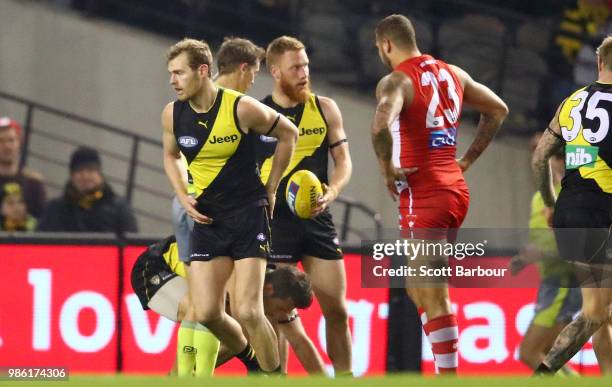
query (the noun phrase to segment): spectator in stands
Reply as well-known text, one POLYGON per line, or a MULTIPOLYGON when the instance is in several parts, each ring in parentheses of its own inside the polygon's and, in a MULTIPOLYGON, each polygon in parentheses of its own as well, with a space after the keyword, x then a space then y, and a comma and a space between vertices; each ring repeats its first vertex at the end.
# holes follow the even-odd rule
POLYGON ((32 215, 28 214, 27 207, 23 195, 21 187, 17 182, 9 182, 0 188, 0 231, 33 231, 36 227, 37 220, 32 215))
POLYGON ((46 200, 46 193, 41 175, 26 168, 20 169, 19 165, 21 152, 20 147, 21 126, 16 121, 6 117, 0 117, 0 189, 9 183, 16 183, 20 186, 22 195, 30 214, 37 218, 40 216, 44 208, 46 200))
POLYGON ((63 195, 51 201, 42 216, 38 227, 38 231, 73 232, 113 232, 121 235, 126 232, 137 232, 136 219, 130 206, 124 199, 118 196, 106 182, 101 172, 101 161, 98 152, 94 149, 87 147, 80 147, 72 154, 70 162, 70 178, 66 185, 63 195))
POLYGON ((593 41, 598 38, 598 31, 604 27, 610 12, 607 0, 567 0, 560 3, 559 14, 555 16, 556 27, 549 50, 546 55, 551 70, 550 79, 544 81, 546 86, 542 88, 540 98, 539 119, 547 124, 549 119, 555 112, 559 104, 568 95, 579 87, 574 81, 574 68, 579 54, 584 45, 590 43, 594 48, 599 43, 593 41))

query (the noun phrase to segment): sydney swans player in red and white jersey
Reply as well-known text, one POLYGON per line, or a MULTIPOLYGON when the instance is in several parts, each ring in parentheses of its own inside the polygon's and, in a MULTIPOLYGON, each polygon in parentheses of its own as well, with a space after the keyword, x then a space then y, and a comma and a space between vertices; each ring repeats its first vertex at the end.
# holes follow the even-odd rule
MULTIPOLYGON (((393 71, 379 81, 376 92, 378 103, 372 127, 372 141, 388 189, 393 199, 399 198, 400 230, 407 238, 436 240, 453 239, 451 230, 459 228, 467 213, 469 201, 469 191, 462 175, 480 155, 492 140, 508 112, 505 103, 487 87, 475 81, 463 70, 421 53, 417 47, 414 29, 409 19, 401 15, 391 15, 380 21, 376 28, 376 42, 381 60, 393 71), (482 113, 475 138, 464 156, 456 160, 456 137, 463 102, 482 113), (424 231, 437 228, 438 232, 424 231)), ((437 279, 434 286, 424 286, 411 279, 407 286, 407 293, 417 306, 434 354, 436 366, 440 373, 455 373, 458 365, 457 343, 458 331, 456 316, 452 314, 446 281, 437 279)), ((447 257, 418 257, 419 264, 434 267, 447 263, 447 257)))

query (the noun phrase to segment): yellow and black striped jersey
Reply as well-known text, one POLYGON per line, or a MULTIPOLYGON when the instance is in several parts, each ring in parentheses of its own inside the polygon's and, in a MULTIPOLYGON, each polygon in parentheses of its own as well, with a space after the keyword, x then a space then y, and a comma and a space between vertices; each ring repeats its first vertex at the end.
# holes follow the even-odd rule
MULTIPOLYGON (((328 160, 329 144, 327 135, 328 131, 328 126, 320 105, 319 98, 313 93, 306 102, 291 108, 283 108, 274 101, 270 94, 261 101, 271 107, 289 119, 298 127, 299 135, 294 154, 287 169, 284 173, 277 192, 277 205, 286 206, 286 202, 284 198, 287 182, 289 178, 295 171, 305 169, 314 173, 322 183, 328 183, 328 160)), ((260 135, 257 144, 257 156, 258 162, 261 166, 261 180, 266 183, 271 169, 277 139, 260 135)))
POLYGON ((566 172, 562 182, 562 189, 567 190, 585 190, 612 194, 612 132, 610 132, 610 124, 612 117, 612 85, 595 82, 575 92, 563 102, 559 114, 559 124, 561 128, 561 134, 565 143, 565 160, 566 172))
POLYGON ((162 253, 162 257, 170 270, 180 276, 185 278, 186 276, 184 263, 180 260, 178 250, 178 245, 173 235, 170 239, 166 239, 167 242, 164 247, 162 253))
POLYGON ((266 192, 260 179, 255 158, 255 146, 253 136, 249 136, 240 128, 237 116, 237 104, 243 94, 229 89, 218 88, 216 99, 209 111, 202 113, 195 112, 188 102, 175 101, 173 115, 174 136, 180 149, 188 163, 189 182, 192 186, 198 203, 198 210, 206 215, 212 216, 225 215, 235 210, 251 204, 266 205, 266 192))

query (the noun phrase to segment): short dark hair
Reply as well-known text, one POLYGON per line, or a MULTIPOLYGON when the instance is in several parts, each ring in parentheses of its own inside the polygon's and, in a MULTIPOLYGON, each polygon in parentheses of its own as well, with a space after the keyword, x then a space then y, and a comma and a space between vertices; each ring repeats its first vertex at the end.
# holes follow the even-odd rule
POLYGON ((296 308, 303 309, 307 308, 313 303, 313 293, 311 283, 307 274, 291 266, 281 267, 266 273, 265 283, 271 285, 273 293, 271 296, 283 299, 290 298, 293 302, 296 308))
POLYGON ((375 30, 376 38, 379 42, 382 39, 388 39, 401 48, 409 49, 417 47, 416 40, 416 34, 411 21, 403 15, 399 14, 393 14, 382 19, 377 25, 375 30))
POLYGON ((169 62, 174 59, 184 52, 187 54, 190 68, 195 70, 200 66, 204 64, 209 67, 209 74, 211 74, 211 68, 213 61, 213 57, 209 46, 205 41, 188 38, 185 38, 170 47, 166 55, 168 63, 169 62))
POLYGON ((225 38, 217 53, 217 67, 220 75, 229 74, 235 71, 242 63, 246 63, 250 66, 254 66, 265 57, 265 50, 252 42, 250 40, 236 37, 228 37, 230 38, 225 38))

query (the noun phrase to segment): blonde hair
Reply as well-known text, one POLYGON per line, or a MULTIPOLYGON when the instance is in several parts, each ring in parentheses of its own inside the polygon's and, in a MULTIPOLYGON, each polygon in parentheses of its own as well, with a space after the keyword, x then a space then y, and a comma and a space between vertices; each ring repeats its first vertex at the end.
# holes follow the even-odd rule
POLYGON ((297 51, 305 49, 304 44, 299 40, 293 37, 286 36, 282 36, 273 40, 268 46, 266 52, 266 64, 269 66, 275 64, 276 60, 287 51, 297 51))
POLYGON ((207 65, 209 68, 209 74, 211 74, 211 68, 213 61, 213 57, 209 45, 204 41, 189 38, 185 38, 170 47, 166 55, 167 63, 179 56, 184 51, 187 55, 190 68, 194 70, 198 68, 202 65, 207 65))
POLYGON ((602 61, 605 68, 612 71, 612 35, 607 35, 603 40, 601 44, 597 49, 596 52, 598 56, 602 61))

